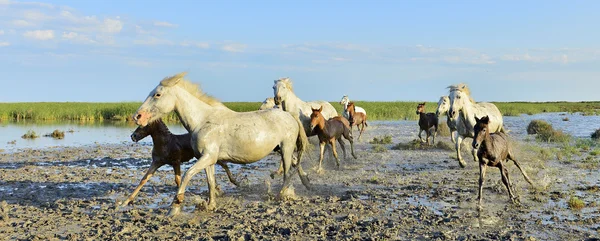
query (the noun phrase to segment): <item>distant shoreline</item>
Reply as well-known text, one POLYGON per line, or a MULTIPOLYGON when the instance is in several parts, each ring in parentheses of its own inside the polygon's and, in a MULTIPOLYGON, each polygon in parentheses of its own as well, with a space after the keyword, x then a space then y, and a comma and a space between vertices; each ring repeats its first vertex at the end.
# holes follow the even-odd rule
MULTIPOLYGON (((142 102, 16 102, 14 103, 0 103, 0 121, 18 121, 23 120, 46 121, 74 120, 83 121, 102 121, 106 120, 121 121, 128 121, 142 102)), ((580 112, 587 115, 595 115, 599 113, 600 107, 600 101, 567 102, 563 101, 551 102, 520 102, 494 102, 505 116, 516 116, 522 114, 535 114, 549 112, 580 112)), ((418 102, 408 101, 355 101, 356 105, 362 107, 367 111, 369 120, 415 120, 419 117, 414 113, 418 102)), ((223 102, 226 106, 235 111, 243 112, 257 110, 261 104, 260 102, 223 102)), ((426 108, 427 112, 435 112, 437 102, 427 102, 426 108)), ((330 102, 341 114, 343 107, 337 102, 330 102)), ((175 114, 165 117, 166 121, 177 121, 175 114)))

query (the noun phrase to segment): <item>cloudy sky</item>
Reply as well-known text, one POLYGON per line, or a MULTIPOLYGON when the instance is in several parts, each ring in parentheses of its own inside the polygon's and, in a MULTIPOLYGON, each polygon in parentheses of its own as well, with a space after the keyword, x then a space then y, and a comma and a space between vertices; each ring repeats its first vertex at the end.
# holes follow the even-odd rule
POLYGON ((449 84, 464 82, 470 85, 477 101, 506 101, 599 100, 600 78, 600 1, 395 1, 389 0, 357 1, 229 1, 118 1, 114 0, 90 1, 71 0, 32 2, 0 0, 0 64, 2 91, 0 102, 59 101, 142 101, 150 90, 164 77, 183 71, 189 71, 189 79, 202 85, 205 91, 224 101, 260 101, 272 95, 273 80, 282 77, 291 77, 298 97, 307 100, 319 99, 337 101, 346 93, 351 99, 381 101, 406 100, 437 101, 449 84))

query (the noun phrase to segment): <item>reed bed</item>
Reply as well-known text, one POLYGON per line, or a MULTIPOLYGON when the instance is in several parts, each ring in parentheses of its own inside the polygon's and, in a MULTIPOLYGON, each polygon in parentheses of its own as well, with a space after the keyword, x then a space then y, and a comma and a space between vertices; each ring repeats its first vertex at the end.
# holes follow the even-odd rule
MULTIPOLYGON (((100 103, 81 102, 29 102, 25 103, 0 103, 0 120, 19 121, 23 120, 50 121, 79 120, 77 121, 102 121, 106 120, 117 121, 128 121, 140 105, 140 102, 100 103)), ((596 115, 600 109, 600 102, 494 102, 505 116, 516 116, 522 114, 535 114, 547 112, 580 112, 587 115, 596 115)), ((419 116, 415 113, 418 102, 389 102, 355 101, 356 105, 362 107, 367 111, 369 120, 417 120, 419 116)), ((235 111, 243 112, 257 110, 261 104, 260 102, 224 102, 225 105, 235 111)), ((435 112, 437 102, 426 102, 426 112, 435 112)), ((341 114, 343 107, 337 102, 330 102, 341 114)), ((178 121, 174 113, 164 118, 168 121, 178 121)))

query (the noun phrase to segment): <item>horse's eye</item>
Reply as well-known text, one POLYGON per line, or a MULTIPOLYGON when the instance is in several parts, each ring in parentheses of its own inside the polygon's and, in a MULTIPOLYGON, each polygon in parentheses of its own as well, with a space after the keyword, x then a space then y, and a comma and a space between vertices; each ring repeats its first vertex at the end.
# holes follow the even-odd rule
POLYGON ((159 98, 157 97, 161 97, 161 94, 160 93, 156 93, 155 96, 155 97, 159 98))

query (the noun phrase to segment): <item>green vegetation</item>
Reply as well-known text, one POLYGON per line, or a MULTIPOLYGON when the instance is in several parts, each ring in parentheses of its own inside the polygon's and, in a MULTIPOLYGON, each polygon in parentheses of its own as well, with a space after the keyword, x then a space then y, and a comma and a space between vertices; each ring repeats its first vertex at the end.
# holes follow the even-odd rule
MULTIPOLYGON (((124 121, 129 120, 141 103, 137 102, 103 103, 75 102, 28 102, 26 103, 0 103, 0 120, 39 120, 68 120, 91 121, 115 120, 124 121)), ((581 112, 587 115, 596 114, 600 107, 600 102, 494 102, 505 116, 514 116, 522 114, 534 114, 546 112, 581 112)), ((355 101, 356 105, 362 107, 367 111, 369 120, 417 120, 416 110, 417 102, 383 102, 355 101)), ((226 106, 236 111, 250 111, 257 110, 261 104, 260 102, 224 102, 226 106)), ((437 102, 426 102, 426 112, 435 112, 437 102)), ((341 114, 343 107, 337 102, 330 102, 341 114)), ((164 119, 167 121, 177 121, 175 115, 171 114, 164 119)))
POLYGON ((392 142, 392 137, 390 135, 386 135, 382 137, 375 137, 368 143, 373 144, 391 144, 392 142))
POLYGON ((580 210, 585 207, 585 205, 584 201, 583 201, 577 197, 573 196, 571 196, 567 202, 569 207, 570 208, 574 210, 580 210))
POLYGON ((46 137, 51 137, 57 139, 64 139, 65 134, 64 131, 61 131, 57 129, 58 130, 55 130, 51 133, 44 135, 46 137))
POLYGON ((595 140, 599 140, 600 138, 600 129, 595 130, 591 135, 591 138, 595 140))
POLYGON ((34 139, 39 137, 36 132, 32 131, 34 130, 30 130, 21 137, 24 139, 34 139))
POLYGON ((527 134, 537 134, 536 139, 540 141, 549 142, 568 142, 571 138, 569 135, 559 130, 554 130, 551 124, 541 120, 532 120, 529 124, 527 128, 527 134))
POLYGON ((383 145, 379 144, 376 144, 372 146, 372 148, 373 152, 380 153, 382 153, 387 152, 387 148, 383 145))
POLYGON ((454 146, 452 144, 442 141, 438 141, 433 145, 429 146, 417 139, 415 139, 407 143, 399 143, 393 146, 392 149, 395 150, 418 150, 435 149, 450 150, 454 150, 454 146))

